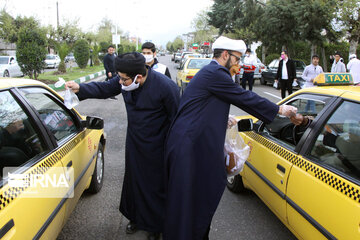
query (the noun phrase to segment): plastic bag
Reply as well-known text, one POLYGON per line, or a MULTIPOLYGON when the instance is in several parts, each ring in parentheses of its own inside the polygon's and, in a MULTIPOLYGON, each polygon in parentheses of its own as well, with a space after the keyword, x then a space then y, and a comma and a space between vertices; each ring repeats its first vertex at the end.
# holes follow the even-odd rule
POLYGON ((229 129, 227 129, 224 147, 225 157, 225 164, 227 172, 228 177, 233 176, 239 174, 242 170, 245 162, 249 156, 250 152, 250 146, 246 145, 243 139, 239 134, 237 130, 237 124, 229 129))
POLYGON ((293 87, 299 86, 298 85, 297 81, 294 80, 292 84, 293 87))
MULTIPOLYGON (((70 109, 79 104, 79 100, 77 96, 74 92, 69 89, 66 89, 64 97, 64 105, 69 109, 70 109)), ((59 81, 58 81, 54 84, 56 88, 60 88, 61 86, 65 84, 65 80, 64 79, 59 77, 59 81)))
POLYGON ((273 87, 277 89, 278 87, 278 83, 279 82, 275 81, 274 80, 273 87))
POLYGON ((64 105, 69 109, 73 108, 74 107, 79 104, 79 100, 77 96, 74 92, 69 89, 67 89, 64 96, 64 105))

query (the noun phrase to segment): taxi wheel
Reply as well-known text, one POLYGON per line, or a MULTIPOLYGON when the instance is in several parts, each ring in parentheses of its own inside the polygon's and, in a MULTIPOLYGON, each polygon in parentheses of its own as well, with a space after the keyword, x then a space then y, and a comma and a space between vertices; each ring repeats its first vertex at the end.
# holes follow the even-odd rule
POLYGON ((88 190, 91 193, 96 193, 100 191, 102 187, 103 183, 104 173, 104 150, 102 143, 99 143, 99 146, 96 159, 95 168, 92 177, 90 186, 88 190))
POLYGON ((227 179, 227 186, 229 190, 235 193, 240 193, 245 191, 246 190, 243 184, 242 178, 239 174, 231 177, 229 177, 227 179))

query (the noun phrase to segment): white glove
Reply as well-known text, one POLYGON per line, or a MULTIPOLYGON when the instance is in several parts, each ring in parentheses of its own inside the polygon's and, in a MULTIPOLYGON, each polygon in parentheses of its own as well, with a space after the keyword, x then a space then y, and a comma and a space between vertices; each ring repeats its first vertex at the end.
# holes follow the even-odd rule
POLYGON ((291 117, 296 116, 297 112, 297 108, 289 105, 281 105, 279 109, 279 114, 285 116, 289 118, 291 117))
POLYGON ((229 129, 238 123, 237 122, 237 121, 233 115, 229 115, 228 122, 228 129, 229 129))

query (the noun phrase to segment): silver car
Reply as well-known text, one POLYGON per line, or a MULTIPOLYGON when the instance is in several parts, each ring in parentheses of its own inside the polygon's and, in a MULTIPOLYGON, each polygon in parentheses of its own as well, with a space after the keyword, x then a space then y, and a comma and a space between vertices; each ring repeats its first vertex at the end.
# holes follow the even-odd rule
POLYGON ((3 77, 15 77, 22 76, 24 75, 21 70, 16 59, 16 56, 0 56, 0 76, 3 77))

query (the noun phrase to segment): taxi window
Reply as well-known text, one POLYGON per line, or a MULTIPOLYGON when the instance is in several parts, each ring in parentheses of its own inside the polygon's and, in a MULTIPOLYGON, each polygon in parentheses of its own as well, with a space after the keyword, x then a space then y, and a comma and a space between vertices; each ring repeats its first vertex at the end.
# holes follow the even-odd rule
MULTIPOLYGON (((289 118, 282 116, 278 114, 273 121, 269 124, 264 125, 264 130, 265 135, 268 135, 277 139, 283 143, 291 147, 291 148, 295 148, 296 143, 299 142, 299 136, 294 136, 294 125, 289 118)), ((285 104, 293 106, 297 108, 299 113, 305 116, 310 116, 315 119, 319 113, 330 99, 330 97, 326 96, 307 94, 302 94, 297 96, 285 103, 285 104)))
POLYGON ((6 91, 0 93, 0 145, 0 179, 4 168, 5 167, 18 167, 30 160, 44 153, 47 149, 47 148, 35 129, 33 123, 28 115, 24 111, 11 94, 10 92, 6 91))
POLYGON ((311 156, 315 157, 319 161, 336 169, 356 179, 360 180, 360 104, 352 102, 343 102, 327 121, 318 137, 317 138, 311 151, 311 156))
POLYGON ((46 126, 54 136, 57 142, 59 142, 77 131, 77 129, 74 121, 67 111, 51 98, 49 96, 43 89, 42 92, 27 91, 32 89, 30 89, 23 88, 21 90, 26 98, 39 114, 41 119, 46 126))
POLYGON ((211 61, 211 59, 193 59, 189 61, 187 68, 190 69, 200 69, 205 66, 209 64, 211 61))

